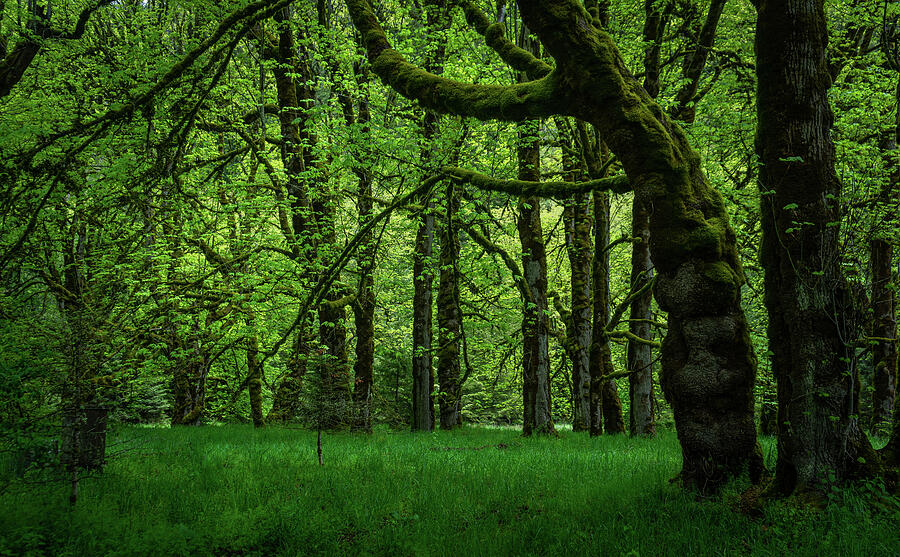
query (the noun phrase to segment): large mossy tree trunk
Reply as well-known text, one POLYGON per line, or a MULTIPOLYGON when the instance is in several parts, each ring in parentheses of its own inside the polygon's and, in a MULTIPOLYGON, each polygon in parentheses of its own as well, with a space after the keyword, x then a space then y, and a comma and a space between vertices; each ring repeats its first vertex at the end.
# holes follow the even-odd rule
POLYGON ((873 379, 873 411, 871 423, 871 430, 876 431, 889 423, 892 417, 896 394, 897 380, 897 329, 895 284, 892 283, 892 273, 893 245, 889 240, 877 238, 870 241, 870 257, 872 269, 872 288, 871 307, 873 315, 872 331, 873 379))
POLYGON ((520 53, 499 49, 506 58, 516 58, 522 66, 542 68, 543 78, 510 86, 484 86, 445 81, 410 65, 390 46, 367 0, 346 0, 356 26, 362 31, 373 70, 400 93, 418 100, 428 108, 479 118, 520 121, 555 115, 569 115, 592 123, 621 163, 638 198, 652 210, 650 221, 651 253, 657 272, 655 292, 660 308, 669 314, 668 332, 662 348, 662 384, 674 412, 683 457, 682 484, 710 491, 750 465, 754 478, 761 471, 762 459, 754 425, 754 390, 756 363, 740 303, 740 290, 744 277, 722 197, 710 186, 700 167, 700 160, 683 133, 650 98, 630 72, 612 40, 576 0, 517 0, 525 22, 539 37, 555 64, 552 69, 535 59, 521 60, 520 53))
POLYGON ((813 488, 830 478, 846 479, 871 471, 878 461, 854 413, 857 380, 852 345, 859 331, 854 330, 852 300, 842 273, 839 237, 841 185, 835 172, 835 151, 830 132, 833 118, 827 95, 830 84, 826 58, 827 33, 823 0, 761 0, 757 5, 756 55, 758 78, 758 112, 757 151, 761 160, 760 173, 762 239, 761 258, 765 273, 765 303, 769 318, 768 336, 778 394, 778 452, 775 487, 783 493, 813 488))
MULTIPOLYGON (((550 330, 547 285, 546 253, 541 220, 541 199, 536 196, 524 196, 519 198, 517 206, 517 228, 522 250, 522 271, 529 296, 524 301, 522 332, 523 336, 523 435, 556 433, 552 418, 549 345, 550 330)), ((519 180, 539 182, 541 178, 540 131, 541 123, 538 119, 519 125, 517 152, 518 169, 517 176, 519 180)), ((540 44, 534 40, 527 26, 523 26, 517 39, 519 47, 540 59, 540 44)), ((517 78, 519 82, 527 82, 535 77, 525 72, 519 72, 517 78)))
POLYGON ((591 232, 593 220, 589 194, 579 194, 565 204, 564 214, 566 247, 570 264, 571 308, 569 318, 571 322, 571 331, 567 340, 569 345, 568 352, 572 362, 573 431, 590 431, 590 354, 592 327, 591 316, 591 267, 592 251, 591 232))
POLYGON ((458 190, 452 182, 448 185, 445 218, 440 231, 440 269, 437 305, 438 329, 438 359, 437 372, 439 388, 438 397, 441 429, 452 429, 461 423, 460 354, 461 312, 459 302, 458 263, 460 244, 455 220, 458 216, 460 199, 458 190))
POLYGON ((673 410, 683 457, 681 480, 686 485, 709 491, 750 465, 755 478, 763 464, 754 426, 753 397, 756 363, 740 301, 740 287, 745 279, 722 197, 712 189, 701 170, 699 156, 691 148, 682 130, 668 119, 628 71, 609 34, 585 24, 585 15, 578 3, 562 0, 546 2, 519 0, 525 21, 536 31, 557 63, 557 72, 565 76, 567 110, 595 125, 613 153, 619 157, 640 201, 653 209, 650 217, 651 255, 658 274, 655 291, 658 303, 670 318, 662 349, 661 383, 673 410))

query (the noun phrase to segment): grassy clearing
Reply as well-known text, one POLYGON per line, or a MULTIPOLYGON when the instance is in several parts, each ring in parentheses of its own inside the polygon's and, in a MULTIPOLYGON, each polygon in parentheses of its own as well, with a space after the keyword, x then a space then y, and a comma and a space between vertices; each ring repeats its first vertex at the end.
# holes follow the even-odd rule
POLYGON ((900 509, 894 500, 873 509, 866 502, 874 490, 839 493, 837 502, 824 511, 812 511, 791 503, 770 504, 761 517, 751 518, 735 511, 738 485, 717 501, 701 501, 668 483, 679 467, 679 447, 672 432, 651 441, 622 437, 594 439, 564 431, 558 439, 524 439, 514 430, 471 428, 428 435, 379 431, 369 437, 347 434, 324 435, 325 467, 317 466, 314 432, 275 428, 255 431, 245 425, 178 429, 126 428, 113 433, 111 451, 127 449, 113 459, 102 476, 84 480, 77 509, 68 510, 66 486, 59 484, 9 488, 0 498, 0 554, 63 555, 179 555, 362 554, 389 555, 785 555, 900 555, 900 509))

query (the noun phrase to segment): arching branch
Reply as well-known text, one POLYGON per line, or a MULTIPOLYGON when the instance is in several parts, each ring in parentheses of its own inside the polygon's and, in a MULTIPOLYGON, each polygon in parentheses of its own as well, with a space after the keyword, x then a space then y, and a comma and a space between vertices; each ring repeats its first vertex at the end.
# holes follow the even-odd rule
POLYGON ((503 24, 498 22, 492 23, 482 11, 470 0, 462 0, 458 2, 464 12, 468 23, 480 34, 484 36, 486 44, 490 47, 510 66, 514 69, 523 72, 536 78, 541 78, 549 74, 552 70, 551 66, 538 58, 528 51, 517 46, 506 37, 503 24))
POLYGON ((564 199, 576 194, 594 191, 610 191, 616 193, 626 193, 632 190, 631 185, 627 177, 622 175, 581 182, 574 182, 554 181, 540 182, 517 180, 502 180, 469 170, 456 167, 444 167, 443 171, 448 175, 457 180, 468 183, 480 189, 507 193, 511 195, 547 197, 564 199))
POLYGON ((557 72, 552 71, 541 79, 509 86, 466 84, 434 75, 406 61, 390 44, 367 0, 345 0, 356 27, 361 34, 373 71, 390 86, 408 98, 417 100, 425 107, 434 111, 478 118, 484 120, 498 120, 517 121, 545 117, 566 112, 567 100, 560 85, 557 72))

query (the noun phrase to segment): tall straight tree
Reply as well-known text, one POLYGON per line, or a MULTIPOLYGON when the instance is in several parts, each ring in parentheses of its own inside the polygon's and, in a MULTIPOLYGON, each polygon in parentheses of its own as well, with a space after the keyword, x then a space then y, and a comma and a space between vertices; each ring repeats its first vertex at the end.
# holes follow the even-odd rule
MULTIPOLYGON (((523 399, 524 411, 523 434, 527 436, 535 433, 555 433, 552 417, 550 383, 549 333, 550 329, 547 290, 546 252, 542 230, 540 198, 534 195, 520 196, 517 208, 517 228, 522 250, 522 269, 529 294, 523 312, 523 353, 522 357, 523 375, 523 399)), ((540 135, 540 121, 534 120, 520 124, 517 151, 519 180, 539 182, 541 178, 540 135)), ((522 28, 518 39, 520 49, 540 58, 540 46, 526 26, 522 28)), ((527 72, 519 72, 519 82, 525 82, 535 77, 527 72)))
POLYGON ((437 373, 440 392, 438 397, 441 429, 452 429, 461 423, 460 347, 462 315, 459 304, 458 263, 460 247, 456 221, 458 217, 460 198, 459 192, 452 180, 447 187, 444 220, 440 229, 440 263, 439 286, 437 303, 438 323, 438 365, 437 373))
POLYGON ((823 0, 760 0, 757 4, 756 61, 758 76, 758 112, 757 151, 761 160, 760 174, 762 238, 761 258, 765 273, 765 303, 769 317, 768 334, 778 395, 778 453, 776 469, 776 487, 783 493, 812 488, 828 476, 845 479, 867 471, 878 462, 854 412, 859 395, 852 346, 858 332, 852 326, 852 299, 842 273, 839 237, 841 185, 835 172, 835 149, 830 133, 833 118, 827 94, 830 83, 826 52, 828 38, 823 0))
POLYGON ((890 422, 896 397, 898 356, 897 352, 896 284, 892 280, 893 243, 883 237, 870 240, 870 255, 872 270, 872 287, 871 308, 873 312, 872 335, 873 373, 873 410, 871 425, 873 431, 890 422))
MULTIPOLYGON (((412 431, 431 431, 435 428, 434 397, 433 338, 433 267, 435 222, 432 200, 427 200, 418 224, 414 254, 413 345, 412 372, 413 378, 412 401, 412 431)), ((426 31, 430 35, 449 25, 446 0, 428 0, 425 4, 426 31)), ((427 166, 433 163, 434 157, 430 150, 439 133, 439 116, 433 111, 427 109, 423 122, 423 133, 425 144, 422 154, 422 162, 427 166)), ((444 43, 438 40, 426 54, 423 68, 435 75, 441 75, 444 56, 444 43)))
MULTIPOLYGON (((589 194, 579 194, 566 202, 564 211, 565 239, 570 264, 571 308, 568 318, 568 352, 572 362, 573 431, 589 431, 591 422, 590 403, 590 372, 591 322, 591 271, 592 247, 591 242, 592 214, 589 194)), ((573 181, 581 174, 579 166, 570 157, 566 157, 567 169, 573 181)))
POLYGON ((610 340, 608 336, 596 332, 605 329, 610 320, 611 299, 609 282, 610 268, 609 261, 610 229, 610 195, 605 192, 594 192, 593 197, 594 231, 594 253, 592 265, 593 317, 593 331, 591 347, 591 435, 624 433, 625 429, 622 408, 616 383, 612 380, 602 379, 614 372, 610 340))

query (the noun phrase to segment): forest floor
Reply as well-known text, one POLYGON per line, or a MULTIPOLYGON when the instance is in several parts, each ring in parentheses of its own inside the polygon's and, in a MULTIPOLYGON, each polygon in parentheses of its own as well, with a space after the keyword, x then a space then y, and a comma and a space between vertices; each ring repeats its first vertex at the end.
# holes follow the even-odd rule
POLYGON ((679 447, 674 433, 664 432, 655 440, 632 439, 624 436, 595 438, 563 431, 558 439, 524 439, 514 430, 469 427, 450 432, 419 435, 380 429, 370 436, 345 433, 323 435, 324 467, 317 464, 315 432, 272 427, 257 431, 248 426, 213 426, 198 428, 120 428, 109 439, 110 460, 103 475, 82 479, 76 507, 68 507, 68 486, 61 482, 10 483, 0 495, 0 555, 271 555, 342 554, 411 555, 677 555, 900 555, 900 502, 880 496, 877 484, 832 492, 832 504, 819 511, 791 501, 774 503, 749 514, 741 512, 741 484, 731 485, 720 498, 702 499, 669 483, 680 467, 679 447))

